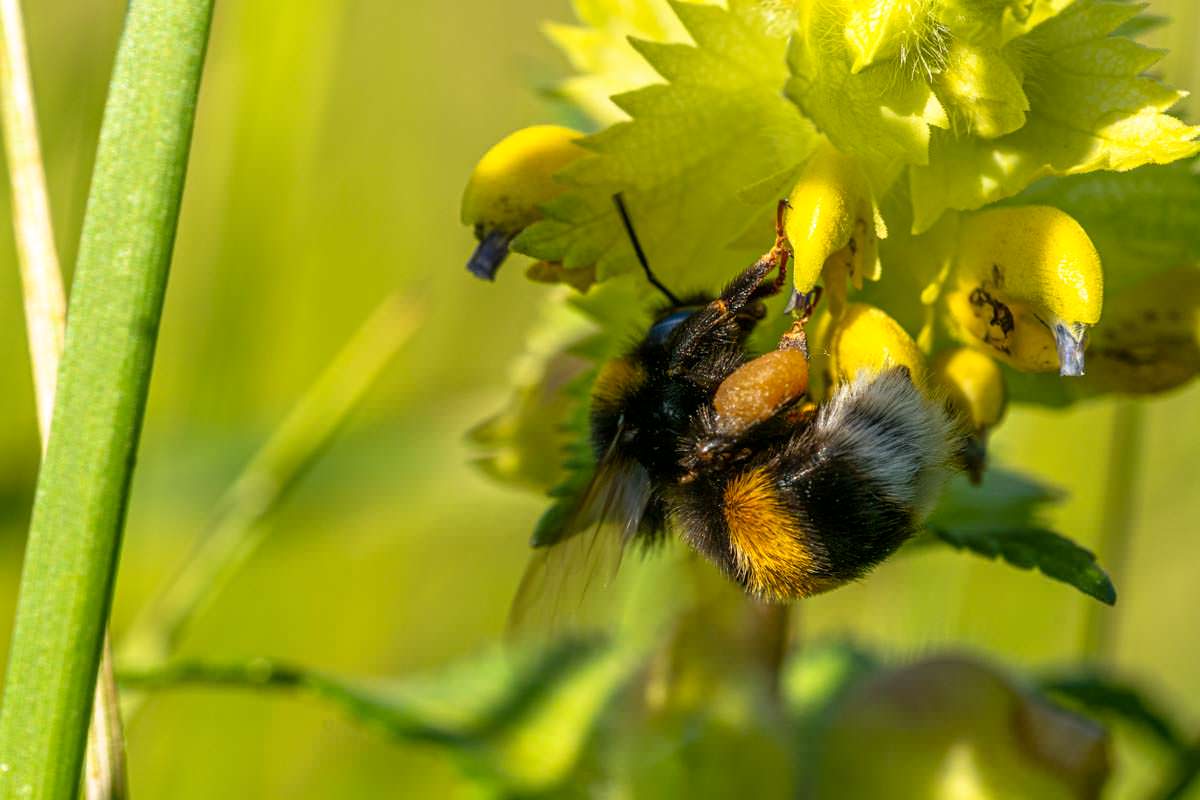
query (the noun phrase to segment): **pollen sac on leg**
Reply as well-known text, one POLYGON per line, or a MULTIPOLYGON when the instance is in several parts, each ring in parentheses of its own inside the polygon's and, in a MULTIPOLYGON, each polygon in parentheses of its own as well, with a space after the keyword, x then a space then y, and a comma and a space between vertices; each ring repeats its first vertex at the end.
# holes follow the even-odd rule
POLYGON ((803 396, 808 387, 808 362, 803 353, 796 349, 783 349, 767 353, 741 366, 720 384, 713 401, 719 428, 726 433, 736 433, 768 419, 803 396))

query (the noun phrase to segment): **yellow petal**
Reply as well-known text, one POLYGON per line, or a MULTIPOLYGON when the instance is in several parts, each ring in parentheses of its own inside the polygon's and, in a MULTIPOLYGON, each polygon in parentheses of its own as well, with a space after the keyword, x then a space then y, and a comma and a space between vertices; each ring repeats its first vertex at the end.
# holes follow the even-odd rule
POLYGON ((825 143, 811 157, 789 197, 791 208, 787 217, 787 234, 794 252, 793 283, 798 292, 807 293, 815 286, 827 261, 833 258, 841 259, 855 285, 860 285, 863 278, 878 279, 878 239, 887 235, 876 210, 871 188, 857 161, 825 143))
POLYGON ((1007 394, 1003 374, 996 362, 983 352, 967 347, 958 347, 943 351, 936 356, 931 366, 932 379, 939 391, 945 392, 947 403, 962 416, 975 432, 982 433, 998 424, 1005 413, 1007 402, 1007 394))
POLYGON ((834 384, 853 381, 861 370, 874 374, 891 367, 902 366, 908 369, 916 386, 925 386, 927 369, 924 356, 910 335, 887 313, 876 307, 860 303, 853 303, 846 306, 844 314, 833 325, 829 335, 828 346, 831 374, 834 384))
POLYGON ((463 195, 461 217, 464 224, 483 227, 486 233, 495 230, 512 236, 539 218, 538 206, 554 198, 564 190, 564 185, 554 180, 553 175, 567 164, 587 153, 576 143, 583 135, 577 131, 557 125, 536 125, 516 131, 492 146, 475 166, 463 195))

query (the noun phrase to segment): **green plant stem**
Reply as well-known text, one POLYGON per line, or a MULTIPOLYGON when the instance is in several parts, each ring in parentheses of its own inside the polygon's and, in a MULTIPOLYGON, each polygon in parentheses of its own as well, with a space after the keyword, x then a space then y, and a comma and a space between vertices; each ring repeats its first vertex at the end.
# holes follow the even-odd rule
MULTIPOLYGON (((1100 537, 1097 546, 1097 559, 1107 567, 1113 583, 1119 586, 1126 567, 1131 532, 1135 514, 1140 470, 1142 434, 1145 416, 1141 402, 1136 400, 1121 400, 1115 409, 1110 436, 1109 454, 1100 537)), ((1115 640, 1115 610, 1096 603, 1088 603, 1085 611, 1083 652, 1087 659, 1100 661, 1111 656, 1115 640)))
POLYGON ((746 604, 744 629, 747 641, 746 645, 755 660, 761 665, 770 685, 773 694, 779 695, 782 669, 788 653, 790 619, 793 609, 789 604, 764 602, 756 599, 747 599, 746 604))
POLYGON ((20 587, 0 718, 0 798, 73 798, 78 794, 89 716, 116 569, 129 487, 148 386, 187 161, 197 94, 211 16, 211 0, 133 0, 128 10, 114 68, 82 234, 47 456, 40 473, 20 587))
MULTIPOLYGON (((43 458, 48 442, 57 378, 65 335, 66 301, 51 220, 20 6, 19 0, 0 0, 0 109, 11 187, 15 237, 21 273, 25 313, 43 458)), ((108 641, 106 632, 93 703, 92 719, 88 736, 85 793, 88 800, 117 800, 127 796, 124 739, 108 641)))
POLYGON ((1200 776, 1200 738, 1197 738, 1187 747, 1180 752, 1173 771, 1163 787, 1151 796, 1156 800, 1182 800, 1188 796, 1189 789, 1194 786, 1200 776))
MULTIPOLYGON (((199 687, 303 692, 334 704, 350 716, 399 739, 475 747, 522 730, 525 726, 563 713, 556 699, 576 691, 598 691, 603 696, 623 685, 638 661, 596 639, 567 636, 533 649, 499 651, 434 675, 395 679, 359 679, 343 677, 291 663, 262 658, 222 662, 183 660, 146 668, 122 668, 118 676, 123 689, 166 690, 199 687)), ((563 733, 561 726, 553 725, 555 732, 563 733)), ((593 706, 593 714, 603 706, 593 706)))
POLYGON ((419 712, 407 709, 402 702, 389 701, 351 683, 302 667, 261 658, 244 662, 232 663, 183 662, 142 669, 121 669, 120 683, 123 687, 147 690, 177 689, 191 687, 232 688, 256 691, 269 690, 306 693, 330 701, 358 720, 378 727, 396 738, 439 743, 465 745, 471 738, 465 733, 432 724, 422 719, 419 712))
MULTIPOLYGON (((322 453, 366 393, 418 325, 418 311, 396 294, 383 301, 303 396, 245 468, 218 504, 206 531, 175 576, 144 609, 123 638, 119 661, 143 665, 161 663, 169 657, 190 621, 207 606, 266 536, 265 527, 259 524, 322 453)), ((136 709, 136 701, 127 702, 127 713, 136 709)))

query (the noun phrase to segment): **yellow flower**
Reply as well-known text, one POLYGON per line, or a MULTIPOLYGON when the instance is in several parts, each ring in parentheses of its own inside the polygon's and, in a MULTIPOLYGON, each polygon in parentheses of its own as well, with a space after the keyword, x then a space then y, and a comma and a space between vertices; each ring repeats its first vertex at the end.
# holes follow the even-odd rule
POLYGON ((809 293, 824 272, 827 295, 835 316, 844 304, 847 281, 861 289, 863 279, 879 280, 878 240, 887 236, 886 227, 876 208, 873 193, 862 169, 854 158, 841 153, 826 142, 819 146, 806 165, 789 196, 790 210, 787 217, 786 232, 795 254, 793 281, 796 292, 809 293))
POLYGON ((494 145, 475 166, 463 195, 461 217, 463 223, 472 226, 480 243, 468 263, 468 269, 478 277, 491 280, 508 252, 508 244, 521 230, 541 218, 540 206, 562 193, 567 187, 554 179, 555 173, 587 152, 576 143, 583 134, 568 128, 552 125, 537 125, 518 130, 494 145))
POLYGON ((875 373, 890 367, 901 366, 908 369, 914 383, 920 387, 925 387, 927 369, 925 357, 909 334, 891 317, 881 309, 861 303, 854 303, 846 306, 843 314, 833 324, 829 332, 827 351, 829 359, 830 374, 835 385, 854 380, 860 371, 875 373))
POLYGON ((962 342, 984 344, 999 359, 1025 372, 1043 372, 1057 369, 1063 375, 1083 375, 1087 329, 1099 322, 1103 293, 1103 278, 1099 255, 1083 228, 1068 214, 1047 205, 991 209, 965 218, 960 228, 956 261, 945 298, 950 329, 962 342))

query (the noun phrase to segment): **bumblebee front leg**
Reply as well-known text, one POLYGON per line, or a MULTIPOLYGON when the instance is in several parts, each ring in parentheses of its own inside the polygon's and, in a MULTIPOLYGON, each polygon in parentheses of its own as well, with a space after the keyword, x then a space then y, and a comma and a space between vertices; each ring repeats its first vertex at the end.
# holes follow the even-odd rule
POLYGON ((768 284, 760 284, 756 291, 756 298, 761 298, 773 296, 781 291, 786 282, 787 272, 786 268, 791 250, 791 246, 785 231, 786 215, 791 206, 786 198, 778 202, 776 214, 776 237, 772 248, 764 258, 771 259, 774 255, 778 260, 778 271, 774 280, 768 284))
POLYGON ((789 208, 788 200, 784 199, 778 202, 776 217, 776 237, 771 249, 730 283, 716 302, 724 301, 731 305, 743 306, 752 301, 777 295, 786 283, 787 265, 792 250, 785 232, 786 215, 789 208), (775 278, 768 283, 762 282, 773 270, 777 270, 775 278))
MULTIPOLYGON (((783 228, 788 207, 787 200, 781 200, 777 208, 776 227, 776 239, 771 249, 731 281, 717 298, 695 314, 681 333, 676 350, 678 362, 685 361, 704 341, 716 336, 733 342, 745 334, 741 321, 748 313, 751 303, 778 293, 786 282, 786 269, 791 250, 783 228), (772 271, 777 271, 776 277, 768 283, 763 282, 772 271)), ((761 318, 760 312, 754 317, 761 318)))

